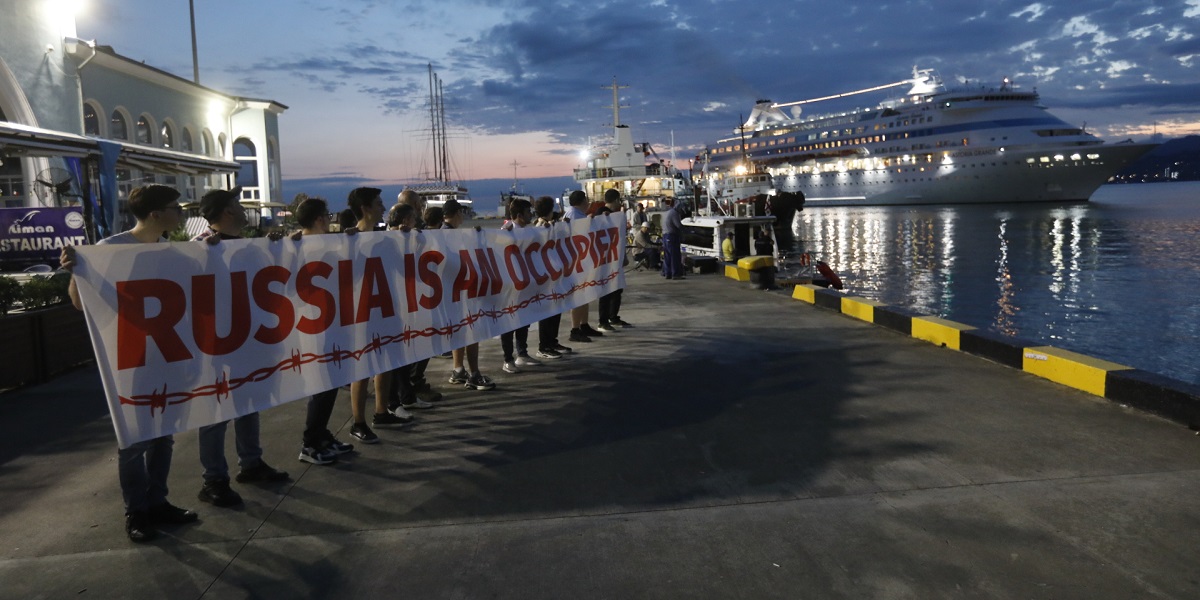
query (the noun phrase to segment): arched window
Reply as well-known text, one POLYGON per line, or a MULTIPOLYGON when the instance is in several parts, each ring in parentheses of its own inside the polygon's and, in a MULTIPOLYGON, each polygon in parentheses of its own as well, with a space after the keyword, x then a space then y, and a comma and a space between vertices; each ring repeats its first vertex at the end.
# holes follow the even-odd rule
POLYGON ((127 119, 122 112, 118 110, 114 110, 110 117, 110 138, 120 140, 129 140, 127 119))
POLYGON ((186 127, 184 127, 181 132, 180 141, 180 150, 187 152, 194 152, 193 139, 190 129, 186 127))
POLYGON ((140 144, 149 145, 152 143, 152 128, 150 116, 143 114, 137 119, 136 126, 136 142, 140 144))
POLYGON ((256 187, 260 184, 258 182, 257 159, 255 145, 247 138, 238 138, 233 145, 233 159, 241 165, 236 177, 237 185, 241 186, 256 187))
POLYGON ((173 129, 169 122, 164 122, 160 130, 160 137, 163 148, 174 148, 175 142, 173 129))
POLYGON ((84 104, 84 131, 85 135, 101 137, 101 133, 99 112, 93 103, 89 102, 84 104))
POLYGON ((226 154, 225 146, 226 148, 227 137, 225 133, 221 133, 218 137, 218 141, 217 152, 219 157, 224 158, 226 154))
POLYGON ((201 140, 200 154, 207 156, 213 156, 213 144, 211 132, 207 129, 203 129, 201 136, 201 140))

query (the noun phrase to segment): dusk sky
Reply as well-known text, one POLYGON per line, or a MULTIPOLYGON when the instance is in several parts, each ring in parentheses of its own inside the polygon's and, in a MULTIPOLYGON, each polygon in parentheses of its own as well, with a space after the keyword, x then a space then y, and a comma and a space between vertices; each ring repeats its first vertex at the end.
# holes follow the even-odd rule
MULTIPOLYGON (((935 69, 949 86, 963 80, 994 85, 1007 75, 1022 89, 1036 89, 1053 113, 1108 140, 1147 139, 1155 129, 1169 137, 1200 133, 1200 0, 1035 2, 1001 0, 985 3, 940 1, 856 2, 693 0, 529 1, 285 0, 195 0, 201 83, 227 93, 276 100, 290 108, 280 119, 285 193, 369 185, 393 189, 430 171, 426 65, 431 62, 443 80, 455 170, 462 180, 512 179, 512 161, 532 194, 562 193, 562 182, 537 179, 569 177, 590 137, 611 133, 611 78, 631 87, 621 90, 622 122, 631 125, 636 142, 649 141, 666 159, 672 134, 683 164, 707 143, 729 134, 760 97, 782 102, 824 96, 903 80, 915 66, 935 69)), ((189 79, 192 71, 187 0, 82 0, 77 20, 79 35, 113 47, 118 53, 189 79)), ((882 91, 830 109, 873 105, 888 95, 882 91)), ((495 196, 499 189, 473 190, 474 196, 495 196)))

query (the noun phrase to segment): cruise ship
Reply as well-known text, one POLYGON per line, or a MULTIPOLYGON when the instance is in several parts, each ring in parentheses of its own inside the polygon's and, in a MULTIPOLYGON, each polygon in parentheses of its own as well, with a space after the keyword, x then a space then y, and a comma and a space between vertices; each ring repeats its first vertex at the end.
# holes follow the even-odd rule
POLYGON ((704 167, 701 184, 721 202, 738 202, 742 198, 720 198, 723 190, 735 189, 737 179, 768 172, 777 192, 803 193, 807 206, 1023 202, 1030 201, 1085 201, 1108 179, 1156 145, 1131 142, 1109 143, 1048 113, 1036 91, 1017 90, 1007 79, 997 87, 966 87, 948 90, 933 70, 914 68, 911 79, 848 93, 788 103, 758 102, 746 122, 730 137, 711 145, 695 160, 704 167), (901 86, 910 88, 902 97, 885 100, 876 107, 810 117, 803 116, 803 106, 901 86))

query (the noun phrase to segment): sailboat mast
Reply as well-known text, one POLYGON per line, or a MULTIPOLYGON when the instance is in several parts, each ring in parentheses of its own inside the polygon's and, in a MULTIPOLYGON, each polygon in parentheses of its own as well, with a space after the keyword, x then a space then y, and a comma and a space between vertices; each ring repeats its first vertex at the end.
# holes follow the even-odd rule
POLYGON ((446 125, 444 106, 444 100, 442 82, 439 77, 437 80, 437 85, 438 91, 437 95, 438 111, 440 126, 440 134, 442 165, 442 181, 447 183, 451 180, 449 169, 450 169, 448 151, 446 125))
POLYGON ((441 179, 440 172, 440 161, 438 153, 438 124, 436 111, 434 74, 431 63, 428 64, 429 94, 430 113, 431 123, 431 140, 433 152, 434 166, 434 170, 433 175, 435 179, 441 179))

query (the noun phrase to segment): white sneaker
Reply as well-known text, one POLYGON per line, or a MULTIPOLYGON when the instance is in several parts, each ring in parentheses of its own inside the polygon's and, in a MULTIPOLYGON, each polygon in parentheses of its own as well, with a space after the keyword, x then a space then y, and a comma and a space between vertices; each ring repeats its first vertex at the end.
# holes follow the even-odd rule
POLYGON ((505 372, 515 374, 521 372, 517 365, 516 361, 504 361, 502 369, 505 372))
MULTIPOLYGON (((418 397, 413 399, 413 401, 409 403, 401 403, 399 408, 403 410, 412 409, 426 409, 434 407, 433 403, 421 399, 418 397)), ((395 414, 395 410, 392 410, 393 414, 395 414)))
POLYGON ((403 405, 399 405, 389 411, 393 415, 402 419, 413 419, 412 413, 407 410, 403 405))
POLYGON ((515 360, 516 366, 520 367, 539 366, 541 363, 527 355, 518 355, 515 360))

